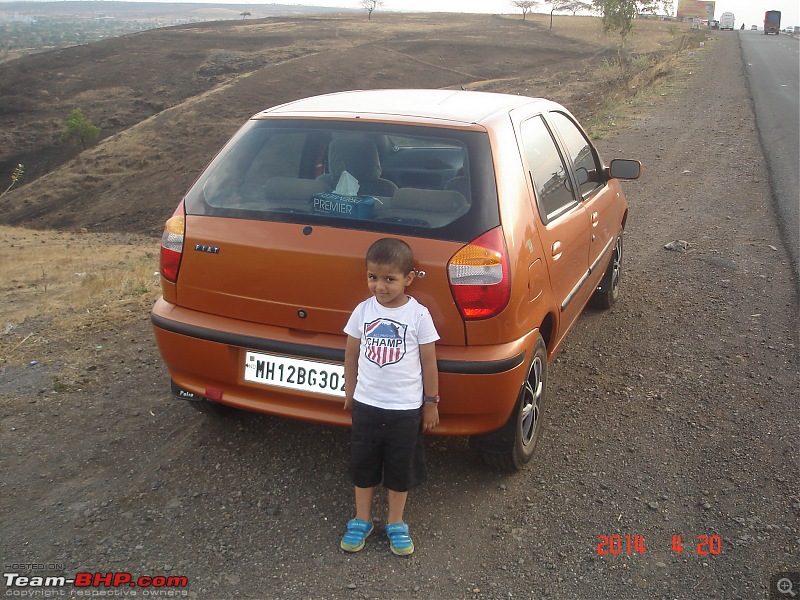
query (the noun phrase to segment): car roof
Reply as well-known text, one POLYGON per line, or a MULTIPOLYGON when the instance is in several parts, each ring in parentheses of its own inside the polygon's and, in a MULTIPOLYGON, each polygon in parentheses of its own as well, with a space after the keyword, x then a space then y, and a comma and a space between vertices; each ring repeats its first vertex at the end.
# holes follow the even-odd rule
POLYGON ((380 121, 450 122, 454 124, 481 124, 501 115, 507 115, 511 110, 524 105, 541 105, 542 109, 561 108, 556 103, 540 98, 476 91, 433 89, 385 89, 373 90, 347 91, 304 98, 268 109, 257 114, 254 118, 288 117, 293 118, 361 118, 380 121))

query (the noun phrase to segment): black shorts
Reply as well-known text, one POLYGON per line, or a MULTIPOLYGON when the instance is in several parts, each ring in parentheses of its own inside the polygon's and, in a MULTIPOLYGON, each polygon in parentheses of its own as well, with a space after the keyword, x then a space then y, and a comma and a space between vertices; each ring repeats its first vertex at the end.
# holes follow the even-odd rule
POLYGON ((353 401, 352 422, 350 472, 351 479, 356 487, 367 488, 373 487, 382 482, 387 489, 399 492, 405 492, 424 482, 427 477, 427 473, 424 460, 424 442, 421 427, 421 409, 401 410, 390 410, 376 407, 353 401))

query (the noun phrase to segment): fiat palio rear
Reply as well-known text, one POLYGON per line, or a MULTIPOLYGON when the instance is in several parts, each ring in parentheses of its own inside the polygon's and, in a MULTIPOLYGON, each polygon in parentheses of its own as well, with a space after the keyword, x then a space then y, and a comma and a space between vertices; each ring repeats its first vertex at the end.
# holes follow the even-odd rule
POLYGON ((364 258, 367 248, 380 237, 401 237, 413 248, 418 275, 408 292, 429 308, 441 338, 437 344, 441 399, 439 434, 469 435, 493 463, 504 468, 519 468, 529 460, 540 431, 539 418, 544 405, 547 363, 590 297, 610 306, 617 295, 627 206, 615 176, 638 177, 636 161, 613 161, 608 169, 573 118, 563 107, 545 100, 486 93, 439 90, 386 90, 332 94, 293 102, 257 114, 242 127, 204 171, 167 222, 162 241, 161 269, 163 295, 151 312, 156 339, 171 376, 173 393, 201 407, 219 404, 323 423, 348 425, 351 417, 343 410, 345 325, 352 309, 367 296, 364 258))

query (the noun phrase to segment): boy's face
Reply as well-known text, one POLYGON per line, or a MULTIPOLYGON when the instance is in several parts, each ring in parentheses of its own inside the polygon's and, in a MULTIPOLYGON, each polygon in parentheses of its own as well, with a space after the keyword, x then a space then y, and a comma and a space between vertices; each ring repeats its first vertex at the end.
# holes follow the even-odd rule
POLYGON ((381 305, 390 308, 402 307, 407 301, 407 297, 405 293, 405 289, 415 277, 414 271, 404 275, 398 267, 391 265, 376 264, 369 262, 367 266, 368 286, 370 291, 376 298, 381 305))

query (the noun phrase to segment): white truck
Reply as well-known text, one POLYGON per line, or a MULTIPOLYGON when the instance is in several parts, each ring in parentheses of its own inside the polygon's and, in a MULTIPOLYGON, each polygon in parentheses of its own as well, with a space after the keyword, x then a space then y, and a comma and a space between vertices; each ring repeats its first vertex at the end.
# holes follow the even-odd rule
POLYGON ((734 13, 730 12, 723 12, 720 18, 719 25, 720 30, 734 30, 735 18, 734 13))

